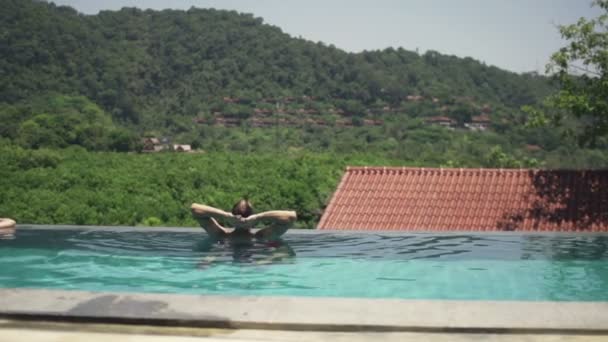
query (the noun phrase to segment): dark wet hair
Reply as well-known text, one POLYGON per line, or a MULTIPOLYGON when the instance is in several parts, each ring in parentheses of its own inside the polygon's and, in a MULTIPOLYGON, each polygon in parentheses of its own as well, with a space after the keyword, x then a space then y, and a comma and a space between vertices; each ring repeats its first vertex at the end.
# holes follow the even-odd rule
POLYGON ((233 206, 232 210, 232 214, 236 216, 247 217, 253 214, 253 209, 251 204, 247 198, 244 198, 240 200, 233 206))

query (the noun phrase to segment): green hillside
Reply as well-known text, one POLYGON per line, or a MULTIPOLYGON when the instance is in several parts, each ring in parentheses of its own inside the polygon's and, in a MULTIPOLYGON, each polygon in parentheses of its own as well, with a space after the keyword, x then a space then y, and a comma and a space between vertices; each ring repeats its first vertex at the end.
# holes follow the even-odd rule
POLYGON ((224 113, 251 117, 254 108, 285 99, 310 97, 321 114, 328 114, 332 105, 352 116, 364 117, 370 111, 383 115, 382 108, 389 107, 398 112, 407 109, 409 116, 434 114, 435 109, 447 107, 452 110, 459 103, 467 116, 475 115, 478 107, 486 106, 502 116, 518 110, 522 105, 536 103, 551 90, 546 78, 530 75, 519 75, 482 64, 470 58, 463 59, 430 51, 422 55, 399 48, 352 54, 324 44, 293 38, 250 14, 193 8, 187 11, 156 11, 127 8, 117 12, 106 11, 92 16, 85 16, 68 7, 60 7, 40 1, 22 0, 1 0, 3 10, 0 16, 1 62, 0 101, 12 104, 51 91, 64 95, 84 95, 109 113, 116 120, 140 131, 164 129, 175 132, 182 130, 187 118, 224 113), (428 100, 436 99, 435 106, 403 106, 408 96, 422 96, 428 100), (224 98, 237 99, 242 108, 227 108, 224 98))
POLYGON ((138 114, 144 113, 151 101, 159 109, 172 110, 176 108, 163 107, 157 96, 172 99, 163 106, 191 104, 195 106, 224 95, 256 99, 261 97, 306 95, 324 98, 334 97, 357 100, 369 105, 378 100, 395 103, 410 94, 423 94, 443 98, 451 96, 471 96, 512 107, 535 101, 547 91, 544 81, 485 66, 471 59, 462 59, 431 52, 421 55, 401 49, 350 54, 335 48, 294 38, 250 15, 224 11, 196 9, 185 11, 144 11, 126 8, 117 12, 106 11, 94 16, 85 16, 68 7, 58 7, 44 2, 27 0, 2 0, 3 10, 0 18, 3 32, 3 68, 9 77, 4 78, 1 90, 2 100, 14 101, 50 88, 62 92, 77 92, 102 103, 105 109, 120 109, 127 119, 132 109, 138 114), (179 96, 184 103, 175 102, 179 96))
POLYGON ((563 139, 560 131, 577 126, 545 129, 524 127, 528 116, 520 110, 522 106, 538 104, 557 89, 548 78, 531 73, 517 74, 486 65, 470 58, 460 58, 431 51, 422 54, 402 49, 348 53, 334 47, 295 38, 249 14, 208 9, 145 11, 134 8, 83 15, 71 8, 33 0, 0 0, 3 10, 0 15, 0 120, 5 124, 0 130, 3 141, 27 148, 61 148, 74 144, 97 151, 140 151, 142 137, 166 137, 168 142, 184 144, 206 151, 263 152, 292 149, 346 153, 366 151, 409 162, 459 166, 486 164, 488 159, 496 161, 495 166, 606 167, 605 145, 592 150, 580 150, 572 141, 563 139), (103 120, 87 118, 83 107, 93 108, 103 120), (487 130, 470 129, 484 119, 487 130))

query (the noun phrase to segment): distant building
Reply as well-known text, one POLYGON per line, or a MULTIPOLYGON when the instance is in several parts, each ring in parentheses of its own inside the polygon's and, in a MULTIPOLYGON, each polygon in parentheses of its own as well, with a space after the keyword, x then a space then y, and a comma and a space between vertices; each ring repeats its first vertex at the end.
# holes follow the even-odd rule
POLYGON ((380 126, 383 124, 383 120, 375 119, 364 119, 363 121, 363 125, 366 126, 380 126))
POLYGON ((254 114, 260 116, 267 116, 272 114, 273 113, 272 110, 271 110, 267 108, 255 108, 254 110, 254 114))
POLYGON ((424 99, 424 97, 420 95, 408 95, 406 98, 407 101, 416 102, 420 101, 424 99))
POLYGON ((215 117, 214 122, 217 126, 218 125, 226 127, 235 127, 240 125, 241 121, 241 120, 237 118, 223 117, 215 117))
POLYGON ((228 97, 223 97, 223 102, 229 104, 233 104, 238 103, 240 99, 236 98, 228 97))
POLYGON ((527 144, 525 147, 526 150, 530 152, 535 152, 542 151, 542 148, 540 146, 532 144, 527 144))
POLYGON ((143 151, 146 152, 156 152, 163 149, 159 139, 157 138, 152 137, 142 138, 143 151))
POLYGON ((491 127, 491 122, 490 117, 486 114, 480 114, 482 115, 472 117, 472 119, 470 123, 465 123, 465 127, 469 128, 470 130, 477 131, 484 131, 491 127))
POLYGON ((456 126, 456 122, 455 120, 445 116, 435 116, 433 117, 428 118, 424 121, 428 124, 442 126, 452 130, 456 126))
POLYGON ((174 144, 173 146, 173 150, 177 152, 191 152, 192 150, 191 145, 183 144, 174 144))

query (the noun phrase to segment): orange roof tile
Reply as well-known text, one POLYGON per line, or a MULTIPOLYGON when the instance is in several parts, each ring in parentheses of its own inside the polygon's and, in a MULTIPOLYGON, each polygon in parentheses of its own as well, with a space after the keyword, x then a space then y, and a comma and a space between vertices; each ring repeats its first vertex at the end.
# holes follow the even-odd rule
POLYGON ((587 170, 583 171, 510 169, 455 169, 380 167, 348 167, 318 225, 317 229, 358 230, 422 230, 491 231, 501 230, 542 231, 608 231, 608 170, 587 170))

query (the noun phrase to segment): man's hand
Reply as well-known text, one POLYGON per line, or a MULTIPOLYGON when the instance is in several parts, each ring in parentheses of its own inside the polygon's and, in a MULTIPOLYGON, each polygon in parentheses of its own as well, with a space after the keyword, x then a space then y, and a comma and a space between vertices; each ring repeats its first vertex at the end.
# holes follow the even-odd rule
POLYGON ((236 223, 237 228, 251 228, 255 223, 255 215, 247 216, 249 217, 244 217, 240 215, 235 215, 234 217, 236 221, 235 223, 236 223))

